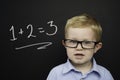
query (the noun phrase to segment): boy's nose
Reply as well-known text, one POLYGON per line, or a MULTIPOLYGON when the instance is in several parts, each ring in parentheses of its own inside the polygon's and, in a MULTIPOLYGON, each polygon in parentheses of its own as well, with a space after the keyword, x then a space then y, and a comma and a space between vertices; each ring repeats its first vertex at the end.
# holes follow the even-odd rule
POLYGON ((77 49, 79 50, 83 49, 81 44, 79 43, 76 48, 77 49))

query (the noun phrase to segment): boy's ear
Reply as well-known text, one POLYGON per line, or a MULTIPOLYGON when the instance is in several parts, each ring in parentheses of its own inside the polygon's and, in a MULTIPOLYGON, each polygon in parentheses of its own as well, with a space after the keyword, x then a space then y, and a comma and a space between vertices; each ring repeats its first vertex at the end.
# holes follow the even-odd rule
POLYGON ((100 49, 101 49, 103 44, 101 43, 103 42, 98 42, 100 43, 96 44, 95 49, 95 53, 100 49))

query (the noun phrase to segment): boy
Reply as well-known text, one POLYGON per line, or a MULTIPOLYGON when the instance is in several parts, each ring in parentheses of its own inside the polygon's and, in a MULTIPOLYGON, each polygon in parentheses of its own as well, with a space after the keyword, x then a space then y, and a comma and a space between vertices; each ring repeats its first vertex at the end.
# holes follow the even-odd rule
POLYGON ((67 62, 63 64, 57 66, 51 70, 47 78, 47 80, 114 80, 110 72, 105 68, 97 64, 93 56, 102 46, 101 38, 102 34, 102 29, 99 23, 92 17, 87 14, 81 14, 83 15, 73 17, 67 21, 65 28, 65 38, 66 39, 62 40, 63 45, 65 46, 68 58, 67 62))

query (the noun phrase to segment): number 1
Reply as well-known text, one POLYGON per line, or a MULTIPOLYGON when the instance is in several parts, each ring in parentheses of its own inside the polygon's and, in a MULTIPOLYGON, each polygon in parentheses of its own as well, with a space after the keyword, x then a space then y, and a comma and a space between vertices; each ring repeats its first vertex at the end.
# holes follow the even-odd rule
POLYGON ((12 39, 9 40, 13 41, 17 40, 17 38, 15 36, 14 27, 13 25, 10 29, 11 32, 12 30, 12 39))

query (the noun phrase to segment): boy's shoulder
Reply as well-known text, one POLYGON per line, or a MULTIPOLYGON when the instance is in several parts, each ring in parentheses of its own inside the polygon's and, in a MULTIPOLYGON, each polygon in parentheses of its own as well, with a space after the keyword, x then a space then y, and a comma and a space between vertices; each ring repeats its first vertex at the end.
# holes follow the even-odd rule
POLYGON ((110 73, 110 71, 105 67, 101 65, 98 65, 97 63, 97 68, 100 73, 102 74, 106 73, 110 73))
POLYGON ((58 65, 54 67, 53 67, 51 71, 57 72, 62 71, 66 63, 63 63, 58 65))
POLYGON ((96 61, 94 57, 93 59, 93 70, 94 70, 101 74, 108 73, 109 73, 109 70, 105 67, 101 65, 99 65, 96 61))
POLYGON ((110 71, 111 70, 107 70, 109 69, 103 66, 99 65, 98 64, 97 68, 102 78, 108 80, 114 80, 112 75, 110 71))

